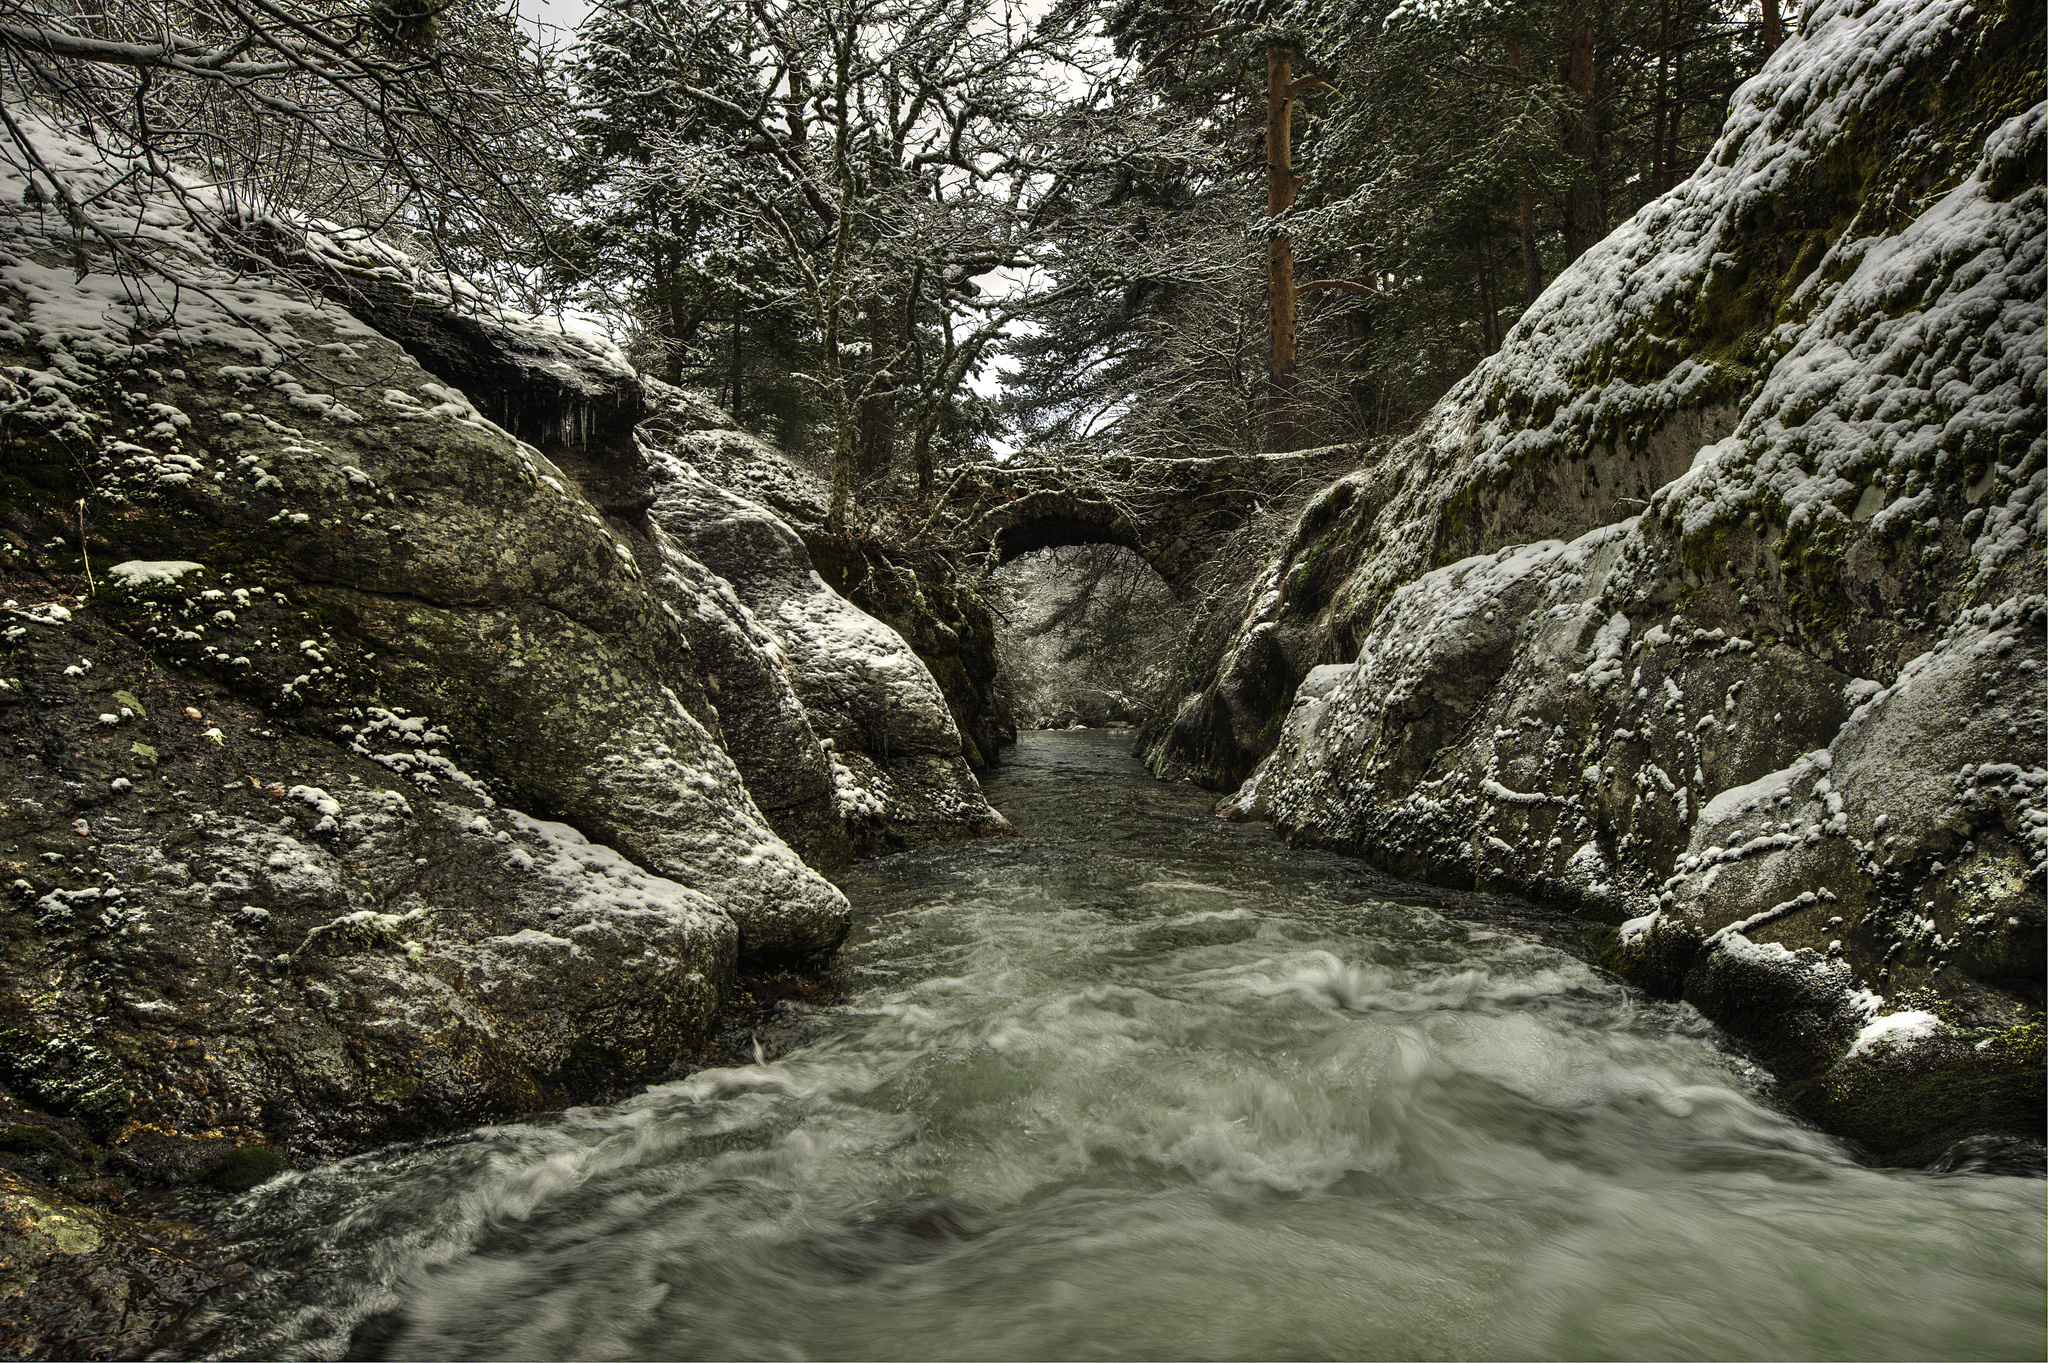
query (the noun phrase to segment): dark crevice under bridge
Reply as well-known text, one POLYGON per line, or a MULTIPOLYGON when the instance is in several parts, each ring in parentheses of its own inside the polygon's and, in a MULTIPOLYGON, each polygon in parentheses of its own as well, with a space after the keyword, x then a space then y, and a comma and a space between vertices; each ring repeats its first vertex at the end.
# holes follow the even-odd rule
POLYGON ((1181 597, 1231 533, 1260 512, 1334 478, 1357 462, 1363 447, 1349 444, 1281 454, 1170 458, 1118 455, 1080 456, 1023 452, 1002 463, 977 464, 957 473, 944 497, 960 538, 972 549, 994 553, 1001 563, 1037 549, 1083 544, 1118 544, 1135 551, 1181 597))

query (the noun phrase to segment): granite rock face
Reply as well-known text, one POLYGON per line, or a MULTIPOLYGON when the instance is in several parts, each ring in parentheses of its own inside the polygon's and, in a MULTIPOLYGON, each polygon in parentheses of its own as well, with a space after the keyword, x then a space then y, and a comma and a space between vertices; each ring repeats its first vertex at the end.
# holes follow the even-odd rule
POLYGON ((1769 1061, 1795 1105, 1884 1158, 1922 1164, 1980 1133, 2039 1142, 2042 1132, 2043 877, 2048 858, 2042 549, 2048 480, 2041 297, 2048 210, 2042 187, 2041 17, 1943 4, 1823 3, 1733 102, 1727 131, 1700 171, 1570 268, 1416 435, 1323 494, 1253 593, 1232 646, 1156 756, 1226 781, 1258 763, 1228 808, 1409 874, 1579 902, 1618 926, 1607 961, 1650 989, 1690 999, 1769 1061))
MULTIPOLYGON (((961 730, 932 672, 899 633, 828 587, 816 570, 805 537, 768 507, 707 480, 687 460, 693 440, 672 441, 657 464, 661 481, 649 518, 669 543, 731 584, 747 625, 771 637, 818 757, 803 765, 781 765, 777 779, 815 799, 822 779, 834 812, 862 846, 876 849, 900 847, 938 838, 1006 833, 1009 825, 987 803, 967 761, 961 730)), ((787 732, 790 711, 778 693, 764 737, 779 748, 791 745, 769 735, 787 732)), ((774 456, 762 449, 753 462, 766 465, 774 456)))
MULTIPOLYGON (((698 1049, 743 960, 771 966, 825 960, 847 932, 847 903, 821 874, 867 842, 873 815, 845 795, 862 697, 837 691, 881 677, 916 703, 878 729, 899 788, 927 769, 947 794, 891 808, 899 841, 1001 828, 973 781, 932 679, 900 641, 803 572, 742 591, 690 553, 690 512, 649 518, 662 477, 634 431, 653 391, 605 343, 433 293, 392 253, 312 238, 306 253, 345 274, 326 292, 230 273, 169 227, 159 244, 194 287, 170 316, 125 277, 78 268, 62 225, 24 208, 0 219, 0 897, 0 1085, 48 1121, 76 1123, 123 1178, 175 1183, 309 1160, 620 1091, 659 1077, 698 1049)), ((91 152, 40 128, 58 161, 104 179, 106 212, 146 211, 91 152)))

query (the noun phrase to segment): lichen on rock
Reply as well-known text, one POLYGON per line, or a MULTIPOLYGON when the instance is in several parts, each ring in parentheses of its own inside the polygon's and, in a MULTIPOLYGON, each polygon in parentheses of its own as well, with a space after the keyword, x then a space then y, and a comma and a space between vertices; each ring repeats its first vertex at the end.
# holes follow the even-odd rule
POLYGON ((1647 988, 1691 1000, 1774 1064, 1791 1102, 1887 1158, 1926 1163, 1949 1142, 1987 1132, 2041 1138, 2039 1063, 2001 1040, 2041 1019, 2048 776, 2038 754, 2048 603, 2040 589, 2048 480, 2040 303, 2048 207, 2036 168, 2042 154, 2041 19, 2027 11, 1847 1, 1821 5, 1733 102, 1725 134, 1699 172, 1569 269, 1417 433, 1313 503, 1254 594, 1211 690, 1189 697, 1191 735, 1225 698, 1240 711, 1218 753, 1182 752, 1215 773, 1264 757, 1226 808, 1412 875, 1574 901, 1621 925, 1605 959, 1647 988), (1273 701, 1228 681, 1235 674, 1284 679, 1273 701), (1772 232, 1798 249, 1764 256, 1772 232))
MULTIPOLYGON (((903 642, 801 572, 788 603, 740 593, 647 515, 659 475, 633 428, 659 394, 606 343, 443 292, 389 249, 308 232, 274 242, 280 256, 330 269, 319 292, 219 265, 206 242, 167 227, 159 243, 191 285, 177 310, 155 309, 146 283, 111 271, 0 178, 0 400, 9 421, 0 484, 0 943, 0 1084, 81 1131, 131 1179, 171 1183, 252 1177, 380 1143, 619 1092, 666 1075, 703 1045, 740 962, 814 966, 831 958, 850 922, 845 898, 819 873, 856 850, 839 777, 866 749, 814 728, 868 717, 842 685, 878 679, 915 700, 878 731, 890 754, 863 782, 894 781, 897 841, 1000 829, 966 766, 933 679, 903 642)), ((107 166, 96 212, 148 213, 144 193, 107 166)), ((104 159, 23 111, 35 136, 91 177, 104 159)))

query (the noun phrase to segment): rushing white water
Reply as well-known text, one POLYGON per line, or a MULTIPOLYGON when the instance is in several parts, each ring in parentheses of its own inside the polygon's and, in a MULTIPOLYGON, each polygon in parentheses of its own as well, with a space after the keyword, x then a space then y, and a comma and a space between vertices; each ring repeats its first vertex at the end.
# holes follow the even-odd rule
POLYGON ((243 1198, 228 1223, 259 1246, 266 1269, 200 1323, 193 1345, 225 1356, 603 1358, 1556 1357, 1560 1358, 2041 1357, 2044 1333, 2044 1184, 2027 1178, 1875 1170, 1767 1104, 1765 1083, 1690 1010, 1647 1003, 1547 941, 1565 928, 1513 903, 1422 890, 1206 817, 1207 796, 1152 784, 1110 735, 1028 735, 990 795, 1027 837, 930 849, 862 866, 845 884, 860 916, 843 965, 852 1004, 808 1018, 810 1039, 767 1064, 704 1072, 625 1102, 387 1151, 278 1181, 243 1198))

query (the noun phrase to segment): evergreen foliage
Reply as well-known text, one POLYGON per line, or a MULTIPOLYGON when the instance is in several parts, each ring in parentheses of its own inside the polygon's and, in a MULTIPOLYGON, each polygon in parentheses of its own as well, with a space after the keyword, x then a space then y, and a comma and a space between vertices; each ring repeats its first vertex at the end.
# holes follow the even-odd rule
POLYGON ((1316 31, 1332 34, 1328 65, 1340 90, 1318 139, 1312 207, 1297 232, 1334 269, 1350 263, 1375 289, 1364 302, 1363 343, 1352 362, 1384 383, 1384 401, 1402 413, 1420 411, 1481 357, 1496 350, 1520 313, 1565 266, 1640 206, 1687 174, 1720 128, 1728 96, 1763 58, 1755 24, 1727 0, 1491 0, 1473 5, 1421 0, 1320 0, 1316 31))
POLYGON ((1276 399, 1292 407, 1282 423, 1296 446, 1356 438, 1405 425, 1502 340, 1521 312, 1566 264, 1647 200, 1684 177, 1719 128, 1728 95, 1767 55, 1775 5, 1758 14, 1731 0, 1260 0, 1202 6, 1123 0, 1102 11, 1102 26, 1145 89, 1201 133, 1216 153, 1214 176, 1158 195, 1165 232, 1208 243, 1207 268, 1120 299, 1081 299, 1014 350, 1022 364, 1011 408, 1027 433, 1193 455, 1255 448, 1271 434, 1276 399), (1335 93, 1303 95, 1291 115, 1302 194, 1281 219, 1262 215, 1265 52, 1281 46, 1301 54, 1295 68, 1329 81, 1335 93), (1299 381, 1284 395, 1266 391, 1259 242, 1279 231, 1291 239, 1300 276, 1299 381))

